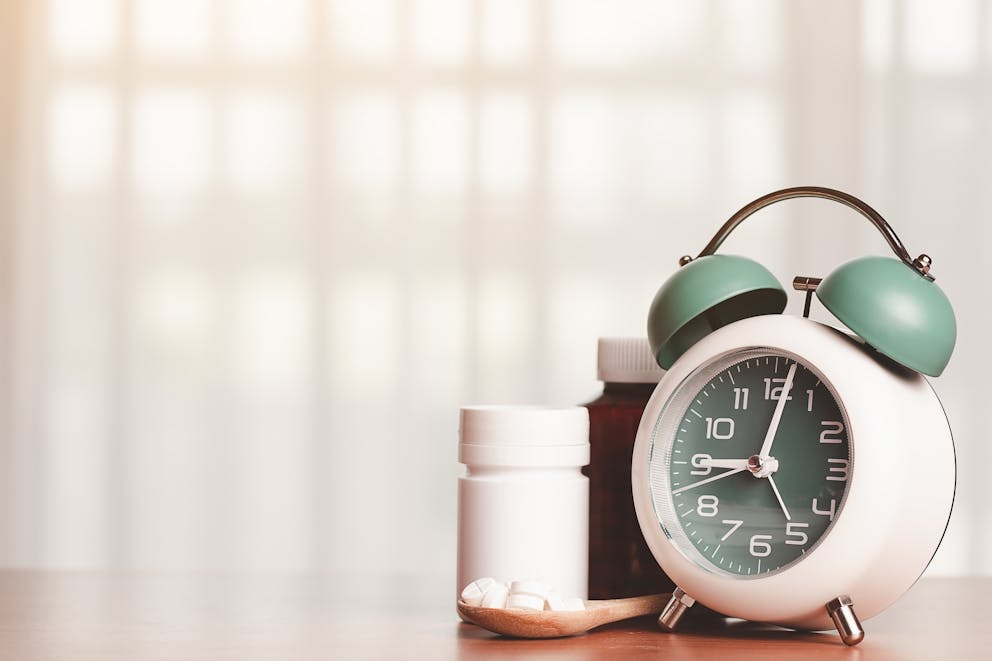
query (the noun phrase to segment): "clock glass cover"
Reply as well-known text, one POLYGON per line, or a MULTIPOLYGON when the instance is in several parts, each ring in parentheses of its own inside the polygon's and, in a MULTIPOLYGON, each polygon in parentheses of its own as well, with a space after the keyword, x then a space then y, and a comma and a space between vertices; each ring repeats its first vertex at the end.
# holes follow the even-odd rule
POLYGON ((786 352, 770 349, 754 349, 726 354, 698 369, 679 386, 656 420, 651 440, 649 468, 652 501, 662 530, 687 558, 710 571, 741 578, 762 576, 781 570, 813 551, 840 513, 853 465, 849 426, 842 405, 821 372, 786 352))

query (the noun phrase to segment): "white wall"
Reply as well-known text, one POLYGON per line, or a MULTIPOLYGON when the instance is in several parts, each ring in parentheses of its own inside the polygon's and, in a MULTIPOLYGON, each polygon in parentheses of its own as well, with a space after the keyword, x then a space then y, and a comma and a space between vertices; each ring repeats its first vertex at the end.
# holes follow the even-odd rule
MULTIPOLYGON (((0 410, 11 409, 0 455, 10 459, 0 493, 0 564, 37 567, 227 568, 453 572, 457 407, 468 402, 578 403, 593 395, 596 336, 642 334, 648 302, 681 254, 697 252, 727 215, 765 191, 796 184, 834 185, 862 197, 886 215, 913 253, 926 251, 959 316, 959 347, 947 373, 935 382, 956 431, 960 477, 955 516, 933 573, 992 572, 991 516, 982 506, 984 374, 988 371, 983 257, 988 210, 990 8, 986 2, 672 2, 368 0, 203 1, 55 0, 22 4, 21 51, 2 54, 3 75, 23 77, 14 119, 1 114, 0 136, 17 126, 17 214, 3 241, 11 300, 3 299, 10 386, 0 410)), ((824 202, 801 201, 750 220, 725 246, 763 261, 786 283, 796 274, 825 275, 840 261, 887 248, 866 222, 824 202)))

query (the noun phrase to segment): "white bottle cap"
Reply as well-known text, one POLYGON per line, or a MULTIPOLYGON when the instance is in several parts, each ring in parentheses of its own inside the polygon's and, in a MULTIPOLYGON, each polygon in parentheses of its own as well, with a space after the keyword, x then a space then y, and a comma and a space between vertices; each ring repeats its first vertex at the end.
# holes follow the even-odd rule
POLYGON ((467 465, 553 467, 583 466, 589 463, 589 426, 588 411, 585 407, 467 406, 460 410, 459 462, 467 465))
POLYGON ((598 338, 598 355, 597 376, 600 381, 612 383, 633 383, 656 384, 666 372, 657 363, 651 352, 647 338, 598 338))

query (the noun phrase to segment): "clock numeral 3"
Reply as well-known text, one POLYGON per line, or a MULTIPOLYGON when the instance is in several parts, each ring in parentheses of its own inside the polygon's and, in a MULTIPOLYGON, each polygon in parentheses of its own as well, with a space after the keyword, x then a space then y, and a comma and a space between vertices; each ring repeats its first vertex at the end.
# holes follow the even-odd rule
POLYGON ((848 478, 848 469, 849 463, 847 459, 828 458, 828 464, 837 464, 836 466, 828 465, 828 473, 825 480, 832 481, 838 481, 845 482, 848 478), (833 475, 830 473, 836 473, 840 475, 833 475))
POLYGON ((700 516, 707 517, 713 517, 717 515, 718 511, 718 505, 719 501, 717 497, 713 495, 701 495, 697 500, 697 512, 700 516))

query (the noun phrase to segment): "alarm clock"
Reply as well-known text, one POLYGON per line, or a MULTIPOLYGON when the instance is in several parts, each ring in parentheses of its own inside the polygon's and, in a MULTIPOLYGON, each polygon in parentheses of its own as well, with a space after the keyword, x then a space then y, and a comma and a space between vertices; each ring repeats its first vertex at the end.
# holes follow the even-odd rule
POLYGON ((633 502, 644 538, 657 561, 677 586, 658 623, 671 632, 695 601, 728 616, 806 630, 837 629, 846 645, 855 645, 865 637, 861 622, 886 609, 918 579, 939 547, 953 506, 956 472, 952 434, 942 405, 924 375, 938 376, 949 361, 957 333, 951 304, 934 280, 928 255, 912 258, 887 222, 864 202, 843 192, 818 186, 784 189, 757 199, 733 215, 697 257, 682 257, 679 270, 659 289, 650 309, 647 334, 658 363, 667 370, 648 403, 638 429, 632 463, 633 502), (770 272, 752 259, 715 252, 730 232, 752 213, 773 203, 797 197, 816 197, 842 203, 868 219, 883 235, 898 258, 871 256, 844 263, 826 278, 796 277, 793 286, 807 295, 804 316, 784 315, 787 293, 770 272), (808 319, 813 294, 851 333, 808 319))

